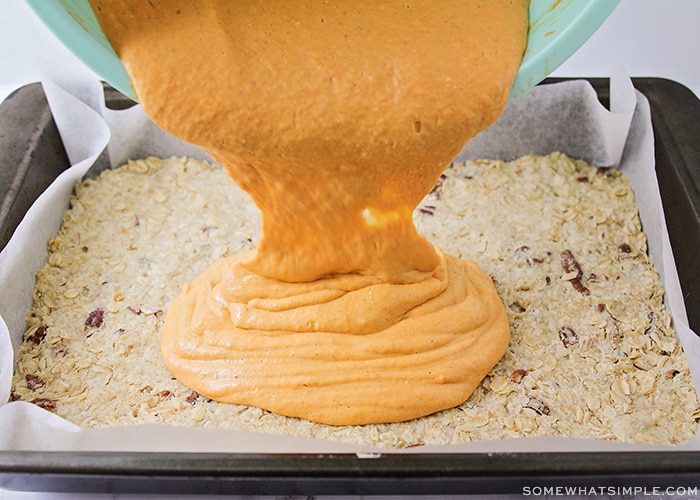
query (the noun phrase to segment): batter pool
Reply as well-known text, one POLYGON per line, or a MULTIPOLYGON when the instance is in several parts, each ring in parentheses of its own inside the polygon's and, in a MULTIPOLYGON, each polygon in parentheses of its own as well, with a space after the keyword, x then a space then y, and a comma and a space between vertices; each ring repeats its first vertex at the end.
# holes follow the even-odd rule
POLYGON ((90 0, 104 31, 125 65, 146 112, 161 128, 208 151, 252 198, 262 212, 262 236, 255 251, 218 261, 184 288, 168 310, 163 330, 162 357, 174 376, 195 391, 217 401, 252 405, 286 415, 337 425, 395 422, 425 415, 463 403, 505 352, 510 334, 505 310, 489 277, 474 264, 445 254, 416 232, 412 212, 467 141, 496 120, 504 108, 525 47, 528 23, 527 0, 443 1, 438 9, 433 1, 278 1, 90 0))

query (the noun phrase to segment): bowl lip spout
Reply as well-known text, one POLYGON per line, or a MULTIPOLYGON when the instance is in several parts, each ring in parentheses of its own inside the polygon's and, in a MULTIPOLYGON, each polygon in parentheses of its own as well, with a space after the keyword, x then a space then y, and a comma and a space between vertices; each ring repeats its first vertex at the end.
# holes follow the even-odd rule
MULTIPOLYGON (((581 47, 605 21, 622 0, 531 0, 529 8, 529 26, 527 46, 519 69, 511 88, 510 99, 517 97, 543 80, 581 47)), ((118 56, 105 36, 87 0, 25 0, 39 18, 57 37, 64 45, 101 78, 129 98, 139 101, 130 78, 118 56)))
POLYGON ((101 78, 129 98, 137 100, 136 92, 126 71, 121 61, 104 34, 87 0, 26 0, 26 2, 39 19, 47 26, 68 49, 101 78))

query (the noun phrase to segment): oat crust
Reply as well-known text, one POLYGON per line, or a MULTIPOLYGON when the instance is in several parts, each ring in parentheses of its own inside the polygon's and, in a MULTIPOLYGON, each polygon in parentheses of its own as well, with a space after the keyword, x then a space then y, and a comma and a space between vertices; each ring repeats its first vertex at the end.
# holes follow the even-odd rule
POLYGON ((426 237, 449 253, 476 261, 494 280, 508 312, 513 337, 507 353, 468 401, 458 407, 415 420, 394 424, 335 427, 277 415, 257 408, 213 402, 197 395, 172 378, 160 358, 160 330, 166 309, 183 284, 202 272, 214 259, 254 248, 259 235, 260 215, 256 207, 218 165, 185 158, 137 160, 77 185, 59 234, 49 242, 46 264, 38 271, 34 300, 13 380, 12 399, 31 401, 85 428, 146 423, 218 427, 319 438, 394 448, 526 436, 585 437, 636 443, 679 444, 695 436, 699 416, 698 399, 682 349, 663 303, 663 287, 649 255, 628 178, 617 170, 601 170, 556 152, 547 156, 527 156, 512 162, 480 161, 450 166, 414 214, 417 227, 426 237))

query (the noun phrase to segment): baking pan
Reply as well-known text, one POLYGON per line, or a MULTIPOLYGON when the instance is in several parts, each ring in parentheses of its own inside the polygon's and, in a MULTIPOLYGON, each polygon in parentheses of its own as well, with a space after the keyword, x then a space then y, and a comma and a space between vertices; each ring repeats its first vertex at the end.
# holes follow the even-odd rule
MULTIPOLYGON (((10 490, 109 493, 305 495, 364 495, 368 494, 399 495, 544 493, 564 495, 606 494, 617 495, 663 494, 667 488, 685 488, 672 491, 696 495, 700 479, 700 452, 655 452, 394 454, 361 456, 353 454, 265 454, 54 452, 5 452, 0 455, 0 487, 10 490)), ((700 263, 697 258, 700 241, 700 102, 692 92, 676 82, 655 78, 633 78, 633 83, 650 101, 655 142, 656 169, 668 227, 691 327, 700 332, 700 263)), ((3 194, 0 209, 0 248, 4 246, 29 206, 54 178, 70 166, 40 84, 32 84, 15 91, 0 107, 0 188, 3 194)), ((121 110, 135 103, 105 85, 107 106, 121 110)), ((607 79, 589 79, 603 104, 609 101, 607 79)), ((561 80, 547 79, 543 85, 561 80)))

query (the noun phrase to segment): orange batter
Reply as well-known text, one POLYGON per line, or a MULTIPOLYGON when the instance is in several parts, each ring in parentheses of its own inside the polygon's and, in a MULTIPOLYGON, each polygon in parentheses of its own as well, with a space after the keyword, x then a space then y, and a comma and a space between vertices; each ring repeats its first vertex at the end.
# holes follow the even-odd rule
POLYGON ((490 280, 475 264, 447 256, 416 232, 412 212, 465 143, 501 115, 526 44, 528 0, 435 1, 359 1, 91 0, 99 20, 128 71, 145 110, 160 127, 208 151, 253 198, 263 214, 262 238, 254 252, 218 261, 184 288, 169 308, 163 332, 163 357, 171 372, 189 388, 218 401, 255 405, 282 414, 333 424, 355 424, 401 421, 462 404, 504 353, 509 339, 507 316, 490 280))

